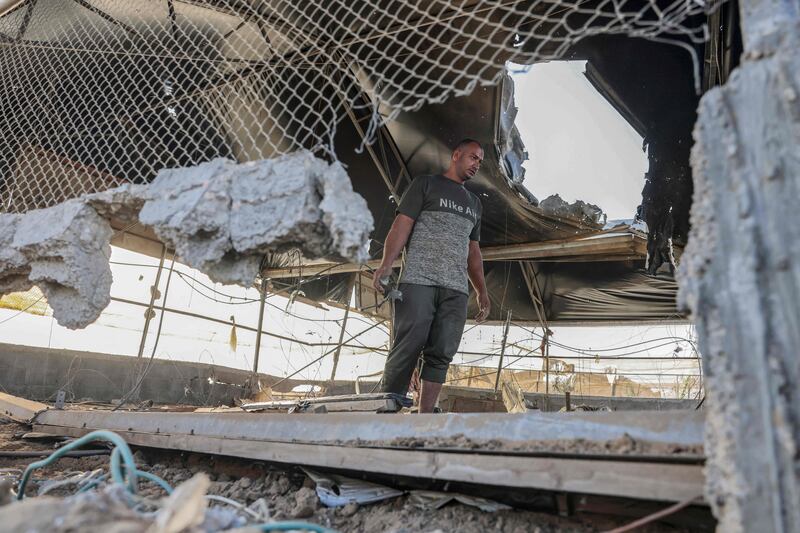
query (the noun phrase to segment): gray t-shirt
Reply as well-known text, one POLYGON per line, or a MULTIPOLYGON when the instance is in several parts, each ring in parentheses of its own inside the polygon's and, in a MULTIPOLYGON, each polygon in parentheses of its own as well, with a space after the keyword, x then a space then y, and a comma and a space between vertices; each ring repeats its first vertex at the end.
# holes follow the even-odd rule
POLYGON ((469 284, 467 272, 467 260, 470 240, 479 241, 482 206, 478 197, 460 184, 441 175, 418 176, 405 192, 396 212, 416 220, 407 245, 406 261, 400 283, 412 283, 421 285, 442 287, 469 294, 469 284))

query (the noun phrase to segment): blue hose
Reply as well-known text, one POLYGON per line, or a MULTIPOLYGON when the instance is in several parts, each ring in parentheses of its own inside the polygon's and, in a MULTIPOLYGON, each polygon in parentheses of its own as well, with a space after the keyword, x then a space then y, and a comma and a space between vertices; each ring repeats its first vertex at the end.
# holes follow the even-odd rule
POLYGON ((48 466, 52 464, 66 453, 93 441, 108 441, 116 446, 115 451, 119 450, 116 461, 116 468, 114 468, 114 453, 112 453, 112 463, 111 474, 114 481, 121 484, 126 484, 120 465, 120 455, 130 473, 128 477, 127 484, 129 491, 134 494, 136 493, 138 471, 136 467, 132 452, 122 437, 110 431, 104 430, 97 430, 81 437, 60 448, 44 459, 30 464, 23 473, 18 488, 17 500, 23 500, 25 489, 31 475, 34 470, 48 466))
MULTIPOLYGON (((44 459, 30 464, 25 470, 19 483, 17 499, 21 501, 24 497, 25 488, 34 470, 51 465, 69 451, 94 441, 108 441, 115 445, 110 460, 110 474, 113 481, 127 486, 132 495, 136 493, 137 482, 140 477, 155 483, 169 494, 173 493, 173 488, 163 479, 151 473, 141 471, 136 468, 132 452, 124 439, 115 433, 105 430, 96 430, 60 448, 44 459)), ((299 530, 317 533, 337 533, 333 530, 316 524, 296 521, 285 521, 253 525, 262 532, 299 530)), ((78 492, 83 492, 96 486, 107 477, 104 475, 84 485, 78 492)))
MULTIPOLYGON (((173 488, 163 479, 151 473, 136 469, 136 476, 137 476, 159 485, 168 495, 173 493, 173 488)), ((122 475, 123 466, 120 461, 121 449, 116 447, 111 454, 111 462, 110 469, 113 471, 118 471, 122 475)))

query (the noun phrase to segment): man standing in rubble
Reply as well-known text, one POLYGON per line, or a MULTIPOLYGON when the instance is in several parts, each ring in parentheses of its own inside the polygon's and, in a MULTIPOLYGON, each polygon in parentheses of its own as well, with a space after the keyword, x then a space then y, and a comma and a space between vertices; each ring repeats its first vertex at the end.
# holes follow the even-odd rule
POLYGON ((382 383, 382 391, 405 395, 421 353, 422 361, 419 412, 430 413, 434 410, 451 361, 459 346, 466 321, 470 280, 475 290, 480 311, 476 318, 479 323, 486 319, 490 310, 490 302, 485 284, 482 258, 479 244, 482 206, 478 197, 465 188, 464 184, 478 172, 484 156, 480 142, 467 138, 458 144, 452 153, 448 169, 442 174, 416 177, 405 193, 397 209, 397 214, 386 239, 381 265, 374 271, 374 287, 383 294, 385 290, 385 281, 392 272, 392 265, 407 244, 407 252, 399 287, 403 299, 396 301, 393 320, 394 342, 386 362, 382 383))

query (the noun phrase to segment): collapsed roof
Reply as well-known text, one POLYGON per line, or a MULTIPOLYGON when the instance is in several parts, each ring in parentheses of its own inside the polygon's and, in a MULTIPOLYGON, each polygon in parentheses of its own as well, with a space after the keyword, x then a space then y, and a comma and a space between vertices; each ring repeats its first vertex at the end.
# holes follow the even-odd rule
MULTIPOLYGON (((645 189, 644 218, 661 232, 685 239, 691 186, 687 154, 697 100, 691 59, 685 48, 618 36, 590 37, 575 43, 579 27, 652 37, 652 23, 615 26, 613 16, 592 17, 591 9, 577 7, 555 20, 549 2, 523 2, 523 8, 498 6, 482 21, 475 18, 481 2, 434 2, 423 9, 415 2, 371 1, 290 6, 278 1, 172 0, 156 5, 139 1, 94 3, 43 0, 13 3, 5 12, 0 8, 0 66, 5 74, 0 90, 6 106, 0 124, 5 141, 0 152, 0 182, 7 211, 22 212, 128 182, 150 182, 160 168, 195 165, 219 156, 245 162, 307 147, 345 163, 355 190, 365 198, 376 223, 371 254, 378 257, 398 199, 413 176, 442 170, 454 142, 469 135, 487 147, 482 171, 468 185, 483 201, 482 247, 486 250, 486 275, 493 303, 492 320, 502 320, 510 310, 515 320, 550 323, 661 320, 679 318, 675 306, 676 285, 671 273, 645 274, 645 255, 657 258, 659 245, 628 226, 606 231, 593 210, 546 209, 522 184, 525 150, 514 125, 513 84, 502 72, 505 60, 588 59, 587 76, 650 144, 649 183, 663 184, 645 189), (414 20, 416 27, 388 17, 366 17, 369 11, 386 14, 394 10, 414 20), (490 27, 489 39, 455 39, 490 27), (332 5, 342 17, 324 26, 315 21, 331 19, 332 5)), ((349 303, 350 288, 357 285, 357 306, 368 312, 385 315, 369 285, 369 269, 348 265, 315 265, 292 254, 275 254, 266 265, 275 290, 301 289, 308 298, 349 303)), ((670 1, 629 1, 626 7, 633 15, 670 1)), ((681 21, 698 28, 706 17, 695 9, 681 21)), ((690 31, 673 38, 703 54, 690 31)), ((141 241, 128 240, 123 245, 147 252, 141 241)), ((132 226, 126 232, 152 238, 146 231, 132 226)))

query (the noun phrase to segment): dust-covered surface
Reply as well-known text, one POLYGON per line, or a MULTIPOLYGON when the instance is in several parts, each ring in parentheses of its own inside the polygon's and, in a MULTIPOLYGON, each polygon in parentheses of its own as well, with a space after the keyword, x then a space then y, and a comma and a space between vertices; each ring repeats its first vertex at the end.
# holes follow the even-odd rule
MULTIPOLYGON (((570 517, 518 509, 487 512, 459 503, 451 503, 439 509, 418 508, 408 495, 364 506, 353 503, 338 508, 326 508, 319 502, 313 481, 300 470, 275 468, 263 463, 196 454, 183 454, 150 450, 137 450, 134 456, 140 469, 160 476, 175 487, 190 481, 196 485, 199 478, 208 478, 207 493, 230 499, 266 515, 267 520, 301 520, 318 524, 344 532, 457 532, 482 533, 486 531, 529 532, 585 532, 606 530, 629 522, 631 518, 582 514, 570 517)), ((120 496, 110 486, 86 498, 64 500, 77 490, 72 486, 53 490, 48 495, 28 498, 26 508, 37 515, 38 531, 67 531, 77 523, 80 531, 143 531, 152 526, 153 518, 145 519, 120 504, 120 496), (44 504, 36 505, 36 499, 53 498, 44 504)), ((54 465, 38 471, 25 494, 34 497, 42 483, 99 468, 107 469, 109 456, 63 458, 54 465)), ((53 442, 19 440, 19 436, 28 430, 24 426, 0 420, 0 450, 53 450, 53 442)), ((151 509, 162 510, 168 507, 161 489, 151 483, 141 483, 140 496, 157 503, 151 509)), ((36 459, 0 458, 0 475, 12 476, 36 459)), ((232 506, 211 501, 209 505, 218 510, 211 517, 218 521, 231 520, 232 506)), ((655 532, 682 531, 669 526, 657 524, 641 530, 655 532)), ((240 513, 240 522, 255 523, 255 517, 240 513)), ((12 508, 4 506, 0 496, 0 517, 12 508)), ((3 531, 31 531, 22 527, 3 531)), ((15 520, 19 523, 19 512, 14 511, 15 520)), ((196 527, 184 531, 201 531, 196 527)))
POLYGON ((22 214, 0 214, 0 294, 26 290, 36 285, 43 291, 59 324, 76 330, 94 322, 109 303, 112 278, 109 263, 112 218, 126 226, 139 223, 149 227, 188 266, 199 269, 216 282, 252 286, 265 253, 296 248, 309 258, 325 257, 361 263, 368 259, 367 243, 374 224, 365 200, 354 191, 347 173, 339 163, 329 164, 305 150, 273 159, 238 164, 221 158, 191 168, 163 169, 149 185, 127 185, 22 214))
POLYGON ((110 301, 110 291, 112 276, 108 262, 112 232, 109 224, 81 200, 71 200, 50 208, 30 211, 23 215, 13 214, 0 214, 0 294, 27 290, 36 285, 41 289, 60 325, 74 329, 83 327, 95 321, 110 301))
POLYGON ((267 252, 295 246, 310 258, 326 256, 362 263, 368 259, 366 244, 374 223, 365 200, 353 191, 349 178, 340 163, 329 164, 305 150, 273 159, 238 164, 225 159, 216 159, 195 167, 162 170, 142 193, 146 200, 138 216, 140 222, 149 227, 189 265, 206 273, 217 282, 250 285, 256 276, 262 256, 267 252))
POLYGON ((635 439, 627 434, 616 439, 605 441, 592 441, 584 439, 535 440, 525 442, 511 441, 500 439, 475 441, 463 435, 455 436, 451 438, 401 438, 378 442, 363 442, 359 440, 350 441, 342 444, 357 446, 380 446, 406 448, 443 449, 453 449, 495 452, 584 454, 589 455, 628 455, 686 457, 699 458, 703 457, 703 446, 649 442, 635 439))
POLYGON ((796 202, 800 195, 800 17, 795 9, 781 9, 755 2, 742 2, 744 41, 747 47, 742 62, 725 85, 708 91, 701 100, 692 156, 695 188, 690 238, 680 266, 680 305, 692 311, 703 359, 707 398, 706 446, 708 454, 706 497, 720 521, 720 531, 800 531, 800 460, 800 368, 797 355, 800 350, 800 261, 800 227, 796 202))

